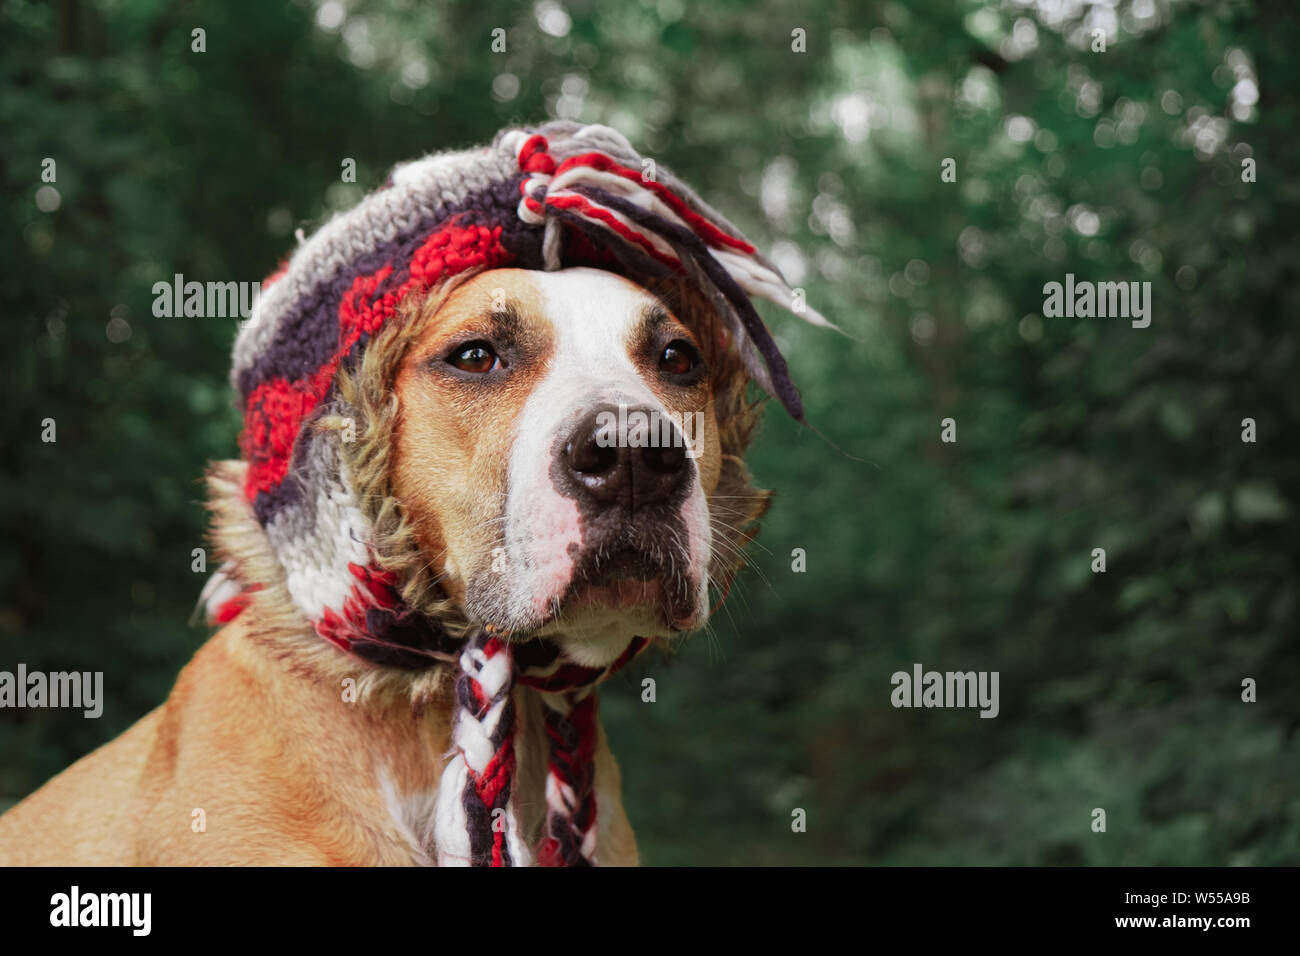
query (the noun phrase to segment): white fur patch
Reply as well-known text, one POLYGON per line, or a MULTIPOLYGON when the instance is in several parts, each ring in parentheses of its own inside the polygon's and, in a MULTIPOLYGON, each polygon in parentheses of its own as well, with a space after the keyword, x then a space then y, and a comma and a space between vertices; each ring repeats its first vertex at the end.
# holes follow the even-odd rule
MULTIPOLYGON (((547 273, 533 273, 527 278, 537 286, 545 318, 553 324, 554 347, 549 367, 519 414, 508 470, 508 493, 505 517, 505 544, 510 573, 504 576, 507 612, 516 620, 540 620, 551 603, 563 595, 574 574, 572 557, 583 545, 576 502, 557 491, 551 477, 557 443, 585 412, 600 404, 623 404, 667 411, 644 379, 631 355, 632 337, 654 299, 648 292, 604 270, 579 268, 547 273)), ((617 615, 574 634, 574 650, 593 667, 612 661, 635 631, 648 625, 642 620, 617 620, 617 615)), ((710 539, 707 502, 697 476, 683 508, 690 554, 690 571, 707 605, 707 567, 710 539)))
POLYGON ((436 788, 405 795, 399 794, 392 774, 385 768, 380 768, 377 772, 379 792, 383 799, 385 807, 398 830, 409 844, 414 861, 419 865, 430 866, 434 865, 433 850, 434 846, 433 827, 438 795, 436 788))

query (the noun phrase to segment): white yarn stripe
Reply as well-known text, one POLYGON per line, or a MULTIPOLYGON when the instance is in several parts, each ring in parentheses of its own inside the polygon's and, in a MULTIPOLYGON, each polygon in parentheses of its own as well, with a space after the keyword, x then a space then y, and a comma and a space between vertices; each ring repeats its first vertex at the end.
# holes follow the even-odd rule
POLYGON ((817 326, 839 330, 835 325, 810 306, 805 305, 803 312, 795 313, 793 307, 793 291, 777 273, 765 267, 753 259, 730 250, 713 250, 713 255, 733 277, 748 295, 761 297, 817 326))
POLYGON ((222 564, 209 578, 205 583, 198 598, 198 605, 202 607, 202 612, 208 621, 215 621, 219 609, 228 601, 238 596, 242 590, 242 586, 235 576, 236 566, 235 562, 227 561, 222 564))
POLYGON ((266 534, 284 569, 287 588, 296 606, 312 621, 319 621, 327 608, 339 614, 357 582, 348 567, 349 563, 367 565, 371 561, 366 543, 370 536, 370 526, 355 501, 347 468, 333 442, 318 440, 311 453, 318 458, 305 473, 324 482, 316 489, 310 516, 304 516, 298 507, 284 508, 266 527, 266 534))
POLYGON ((468 826, 462 800, 466 787, 470 786, 467 767, 463 758, 458 753, 451 758, 440 779, 435 812, 434 835, 438 866, 471 866, 471 850, 468 826))
POLYGON ((570 817, 576 805, 575 795, 570 785, 566 783, 554 772, 549 772, 546 784, 546 796, 548 805, 565 817, 570 817))
POLYGON ((506 843, 514 866, 534 866, 534 857, 531 849, 524 840, 522 834, 522 828, 515 819, 514 810, 515 801, 512 799, 507 805, 506 843))
MULTIPOLYGON (((551 190, 569 191, 575 183, 601 188, 618 195, 626 195, 630 198, 634 198, 630 193, 643 193, 652 199, 657 199, 650 191, 619 175, 583 165, 577 165, 555 176, 550 185, 551 190)), ((670 210, 665 217, 677 221, 677 215, 670 210)), ((651 208, 642 200, 639 204, 646 208, 651 208)))
POLYGON ((581 855, 595 863, 595 856, 598 843, 598 831, 595 818, 593 818, 592 824, 583 835, 579 848, 581 855))
POLYGON ((503 651, 489 658, 475 647, 474 654, 478 681, 489 697, 497 697, 510 682, 513 676, 513 664, 508 653, 503 651))
POLYGON ((515 129, 502 134, 498 142, 501 147, 511 153, 517 161, 523 145, 534 134, 522 129, 515 129))
POLYGON ((453 733, 454 743, 463 753, 469 767, 479 773, 483 772, 497 751, 491 737, 496 733, 506 701, 501 699, 492 705, 481 720, 468 713, 463 712, 458 715, 453 733))

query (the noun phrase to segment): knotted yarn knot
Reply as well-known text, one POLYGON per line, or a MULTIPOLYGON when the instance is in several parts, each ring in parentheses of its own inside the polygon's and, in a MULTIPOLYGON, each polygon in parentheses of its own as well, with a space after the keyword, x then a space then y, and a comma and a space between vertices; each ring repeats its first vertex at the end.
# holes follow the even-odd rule
MULTIPOLYGON (((557 169, 557 164, 549 152, 549 144, 545 136, 538 134, 525 137, 521 130, 514 138, 523 141, 518 143, 517 150, 519 168, 530 175, 519 184, 522 197, 518 206, 518 215, 521 221, 533 225, 541 225, 547 220, 545 203, 549 185, 557 169)), ((515 143, 507 141, 507 147, 513 147, 515 143)))

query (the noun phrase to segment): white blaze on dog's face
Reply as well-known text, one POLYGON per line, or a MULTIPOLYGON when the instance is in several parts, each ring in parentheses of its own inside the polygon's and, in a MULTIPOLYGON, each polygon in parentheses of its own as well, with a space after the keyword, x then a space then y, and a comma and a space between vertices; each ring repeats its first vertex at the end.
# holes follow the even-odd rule
POLYGON ((483 272, 452 291, 405 356, 395 385, 401 411, 394 470, 395 492, 413 523, 419 545, 430 562, 444 571, 443 587, 471 619, 520 637, 547 635, 562 643, 574 661, 598 667, 614 660, 632 638, 697 628, 707 620, 711 539, 708 498, 717 485, 722 460, 708 376, 694 335, 648 291, 610 272, 583 268, 552 272, 505 269, 483 272))

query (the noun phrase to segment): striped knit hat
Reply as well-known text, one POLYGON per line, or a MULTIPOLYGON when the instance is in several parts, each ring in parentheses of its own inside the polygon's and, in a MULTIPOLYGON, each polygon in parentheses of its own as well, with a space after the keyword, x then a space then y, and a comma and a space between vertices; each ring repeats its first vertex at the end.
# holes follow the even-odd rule
MULTIPOLYGON (((377 560, 374 532, 364 515, 336 434, 310 426, 326 416, 352 416, 336 382, 340 370, 351 370, 375 334, 398 313, 402 302, 469 268, 557 269, 582 265, 611 269, 645 281, 680 273, 694 282, 726 320, 748 373, 801 421, 802 406, 783 359, 750 300, 762 296, 820 326, 830 323, 799 302, 776 268, 728 222, 669 172, 642 159, 621 134, 605 126, 553 121, 538 128, 504 130, 488 148, 436 154, 396 168, 384 186, 301 242, 282 269, 268 281, 234 347, 232 378, 245 417, 240 449, 247 464, 243 493, 281 566, 290 598, 323 639, 374 664, 421 669, 434 661, 455 661, 459 669, 453 753, 440 789, 436 831, 440 861, 511 866, 534 861, 514 821, 512 793, 517 682, 543 694, 550 745, 546 833, 536 855, 543 863, 592 863, 596 855, 592 757, 595 744, 594 685, 646 646, 639 637, 610 669, 577 668, 548 642, 513 643, 485 629, 453 636, 439 623, 404 606, 398 581, 377 560)), ((229 619, 244 603, 218 586, 210 606, 218 620, 229 619)))

